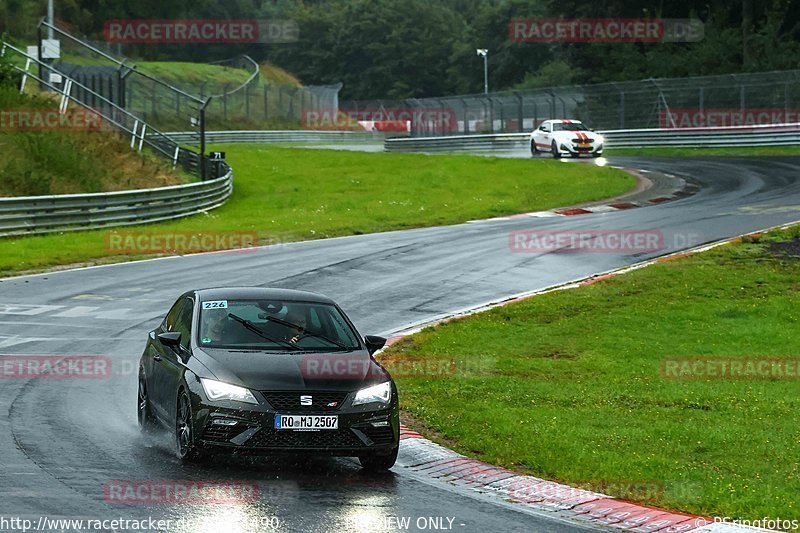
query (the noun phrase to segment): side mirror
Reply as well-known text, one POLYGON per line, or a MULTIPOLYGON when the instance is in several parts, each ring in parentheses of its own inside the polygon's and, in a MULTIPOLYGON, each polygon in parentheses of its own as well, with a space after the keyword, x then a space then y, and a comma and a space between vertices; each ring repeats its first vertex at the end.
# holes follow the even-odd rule
POLYGON ((370 354, 371 355, 377 351, 385 346, 387 339, 379 336, 367 335, 364 339, 366 345, 370 354))
POLYGON ((157 335, 158 340, 164 345, 172 348, 176 348, 180 345, 181 337, 181 332, 164 332, 157 335))

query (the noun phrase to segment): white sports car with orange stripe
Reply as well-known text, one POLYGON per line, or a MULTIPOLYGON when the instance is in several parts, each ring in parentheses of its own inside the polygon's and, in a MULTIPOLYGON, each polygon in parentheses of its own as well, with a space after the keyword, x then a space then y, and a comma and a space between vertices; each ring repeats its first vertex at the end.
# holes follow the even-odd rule
POLYGON ((582 154, 587 154, 595 157, 602 156, 604 140, 601 134, 596 133, 577 120, 556 119, 543 121, 539 127, 532 132, 530 139, 531 152, 534 156, 542 152, 550 152, 555 159, 565 155, 578 156, 582 154))

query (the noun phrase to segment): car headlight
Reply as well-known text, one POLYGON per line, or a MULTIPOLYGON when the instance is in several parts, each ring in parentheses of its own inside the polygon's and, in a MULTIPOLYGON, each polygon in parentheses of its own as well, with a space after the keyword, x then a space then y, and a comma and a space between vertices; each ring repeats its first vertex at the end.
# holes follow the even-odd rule
POLYGON ((603 136, 601 135, 596 135, 595 140, 596 143, 599 144, 603 144, 604 140, 603 136))
POLYGON ((359 390, 356 395, 353 401, 353 406, 375 402, 388 403, 391 396, 391 382, 384 382, 384 383, 359 390))
POLYGON ((258 402, 250 390, 245 388, 214 380, 201 378, 201 383, 205 392, 209 399, 213 401, 224 400, 229 400, 247 403, 258 404, 258 402))

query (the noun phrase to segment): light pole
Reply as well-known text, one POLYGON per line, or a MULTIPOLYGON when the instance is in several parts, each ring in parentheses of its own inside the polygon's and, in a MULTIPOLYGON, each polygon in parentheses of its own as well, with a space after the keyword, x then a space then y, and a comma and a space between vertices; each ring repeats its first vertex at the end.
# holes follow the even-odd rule
MULTIPOLYGON (((54 9, 53 0, 48 0, 47 13, 47 21, 50 25, 54 25, 54 9)), ((48 28, 48 39, 54 39, 54 32, 52 28, 48 28)))
POLYGON ((476 51, 478 56, 482 56, 484 60, 484 93, 488 95, 488 55, 489 49, 477 49, 476 51))

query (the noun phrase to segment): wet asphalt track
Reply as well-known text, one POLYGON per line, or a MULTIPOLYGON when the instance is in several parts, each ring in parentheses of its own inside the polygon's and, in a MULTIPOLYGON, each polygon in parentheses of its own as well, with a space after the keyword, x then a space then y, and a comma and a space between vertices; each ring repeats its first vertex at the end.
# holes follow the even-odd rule
POLYGON ((611 159, 611 164, 665 171, 692 179, 704 186, 698 194, 682 200, 640 209, 581 216, 503 220, 283 245, 246 252, 197 255, 3 280, 0 284, 0 354, 109 355, 114 362, 112 378, 92 380, 2 380, 0 394, 0 517, 49 517, 193 519, 192 525, 172 526, 171 531, 271 531, 270 526, 253 527, 261 519, 277 518, 281 531, 378 531, 399 529, 386 517, 409 517, 414 531, 417 519, 427 517, 453 518, 453 531, 573 531, 577 526, 500 506, 409 476, 400 465, 388 476, 364 476, 352 460, 277 461, 223 460, 211 467, 181 466, 172 456, 168 437, 145 439, 138 434, 135 415, 136 366, 146 335, 181 292, 191 288, 224 285, 253 285, 298 288, 326 293, 340 303, 364 333, 386 333, 403 326, 509 295, 575 279, 645 259, 648 255, 511 253, 508 243, 509 231, 524 229, 658 229, 665 233, 668 251, 800 219, 800 157, 767 158, 611 159), (104 487, 112 480, 238 480, 260 482, 261 500, 244 506, 214 505, 119 505, 104 502, 104 487))

